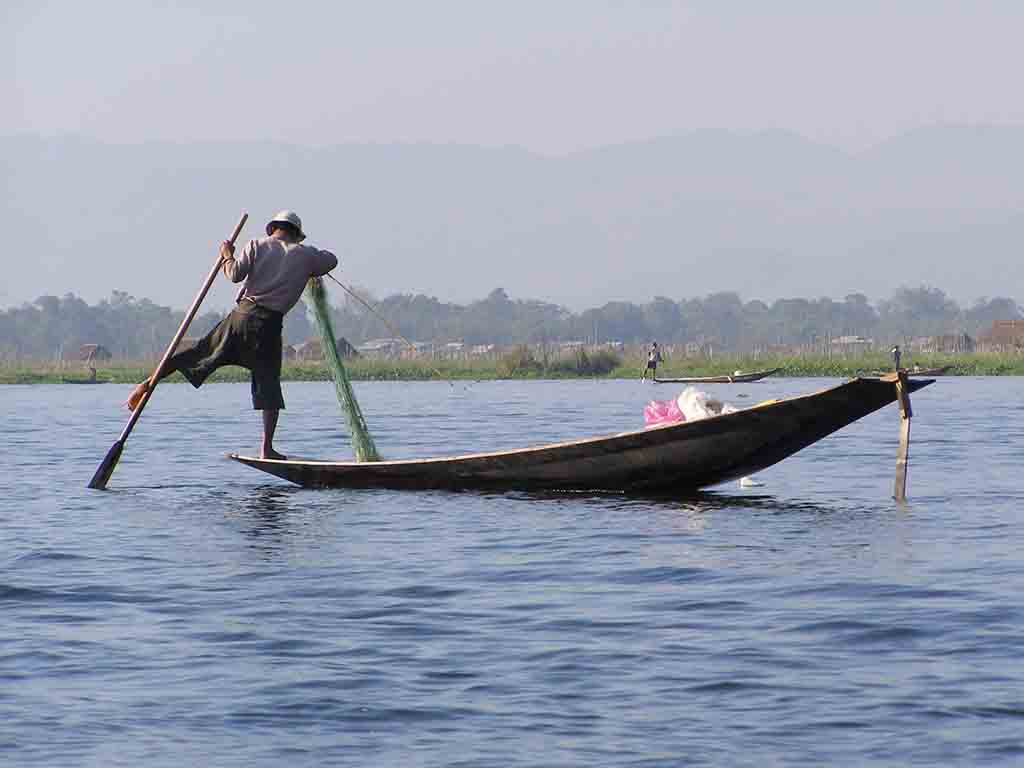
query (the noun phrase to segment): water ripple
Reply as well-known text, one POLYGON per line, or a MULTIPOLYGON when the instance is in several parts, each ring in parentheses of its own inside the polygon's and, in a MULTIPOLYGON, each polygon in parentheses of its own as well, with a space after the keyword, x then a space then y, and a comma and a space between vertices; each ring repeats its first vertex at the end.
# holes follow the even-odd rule
MULTIPOLYGON (((890 501, 896 434, 891 407, 757 475, 766 485, 749 495, 731 484, 703 493, 649 497, 594 493, 311 491, 275 481, 218 458, 259 436, 245 385, 161 386, 104 495, 83 487, 122 424, 120 388, 12 387, 0 396, 0 416, 20 441, 17 476, 0 477, 5 546, 0 571, 0 762, 19 766, 340 765, 507 766, 1014 765, 1024 759, 1021 651, 1024 647, 1024 493, 1020 481, 1015 380, 950 379, 916 395, 909 505, 890 501)), ((651 387, 624 382, 483 382, 454 392, 438 383, 358 383, 358 392, 383 453, 396 456, 488 450, 618 431, 638 423, 651 387)), ((347 456, 332 387, 289 382, 279 440, 294 455, 347 456)), ((811 391, 829 382, 774 380, 759 388, 766 398, 811 391)), ((728 401, 751 388, 725 385, 715 391, 728 401)))

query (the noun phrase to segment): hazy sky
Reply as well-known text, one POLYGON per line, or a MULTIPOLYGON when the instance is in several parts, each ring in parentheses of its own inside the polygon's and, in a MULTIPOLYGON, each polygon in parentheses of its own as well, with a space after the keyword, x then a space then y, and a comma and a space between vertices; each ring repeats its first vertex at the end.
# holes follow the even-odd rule
POLYGON ((918 126, 940 122, 1004 124, 1024 122, 1024 101, 1017 96, 1023 66, 1024 3, 923 1, 617 2, 599 0, 374 2, 127 0, 66 1, 2 0, 0 43, 14 66, 2 66, 0 133, 82 134, 120 143, 155 139, 269 139, 319 145, 354 141, 422 141, 523 146, 542 153, 556 153, 709 127, 744 130, 785 129, 854 150, 918 126))
MULTIPOLYGON (((598 0, 465 0, 321 2, 153 0, 0 0, 0 135, 83 136, 113 143, 271 140, 317 146, 356 142, 424 142, 519 147, 551 155, 709 128, 743 132, 784 130, 855 152, 919 127, 943 123, 1024 126, 1024 103, 1017 83, 1024 68, 1024 2, 862 1, 657 2, 598 0)), ((57 211, 44 193, 27 215, 40 223, 59 217, 76 235, 51 227, 58 244, 41 257, 50 270, 14 263, 0 287, 0 306, 71 290, 92 300, 114 280, 132 293, 179 305, 191 294, 185 282, 202 271, 207 255, 195 242, 196 262, 182 263, 160 292, 151 275, 124 268, 138 244, 110 242, 89 250, 88 274, 74 273, 60 258, 85 270, 76 248, 82 211, 57 211)), ((458 272, 455 257, 467 257, 454 230, 437 234, 453 252, 419 275, 413 268, 445 251, 429 241, 417 255, 383 250, 387 269, 365 255, 351 266, 379 294, 422 289, 453 301, 477 297, 496 285, 532 292, 513 264, 477 263, 458 272)), ((152 201, 153 217, 145 221, 155 239, 194 209, 234 212, 259 201, 212 188, 207 199, 186 197, 178 211, 165 199, 152 201)), ((548 300, 598 303, 615 297, 646 301, 646 281, 630 295, 611 295, 610 278, 590 271, 585 249, 566 247, 563 268, 583 260, 577 295, 531 295, 548 300)), ((955 278, 974 239, 925 277, 964 300, 1018 288, 978 273, 969 282, 955 278)), ((796 291, 843 293, 863 289, 858 280, 824 281, 827 271, 812 285, 756 283, 764 298, 796 291)), ((709 252, 694 252, 694 279, 686 281, 687 295, 739 286, 731 275, 699 265, 709 252)), ((1001 259, 1016 259, 1017 230, 1009 226, 987 247, 1001 259)), ((322 193, 310 199, 292 193, 289 203, 331 222, 322 193)), ((917 235, 949 244, 949 234, 931 229, 893 245, 893 253, 919 245, 917 235)), ((319 231, 340 249, 347 243, 343 222, 319 231)), ((1015 184, 1000 155, 987 178, 1015 184)), ((15 202, 21 199, 0 174, 0 192, 15 202)), ((682 253, 693 244, 684 234, 672 240, 682 253)), ((921 278, 884 273, 893 284, 921 278)), ((608 273, 624 273, 617 251, 608 273)), ((971 208, 970 189, 955 204, 971 208)), ((257 218, 278 205, 264 200, 257 218)), ((886 296, 887 284, 871 297, 886 296)))

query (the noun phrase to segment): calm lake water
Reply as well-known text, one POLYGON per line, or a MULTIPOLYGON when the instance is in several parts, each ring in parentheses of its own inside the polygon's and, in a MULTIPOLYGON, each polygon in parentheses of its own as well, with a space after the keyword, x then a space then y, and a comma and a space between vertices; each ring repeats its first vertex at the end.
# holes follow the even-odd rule
MULTIPOLYGON (((0 763, 19 766, 344 765, 362 766, 1007 765, 1024 763, 1024 380, 949 378, 915 395, 908 506, 890 501, 900 418, 892 405, 758 475, 763 487, 742 490, 735 482, 699 496, 668 501, 592 495, 305 490, 228 461, 224 452, 257 450, 259 427, 244 385, 161 385, 132 437, 107 493, 84 487, 125 422, 126 385, 0 387, 0 763)), ((674 396, 680 386, 584 382, 357 383, 357 391, 382 454, 393 458, 517 447, 638 427, 648 398, 674 396)), ((329 384, 286 384, 278 447, 288 453, 327 458, 351 455, 329 384)), ((706 388, 738 406, 834 384, 806 378, 706 388)))

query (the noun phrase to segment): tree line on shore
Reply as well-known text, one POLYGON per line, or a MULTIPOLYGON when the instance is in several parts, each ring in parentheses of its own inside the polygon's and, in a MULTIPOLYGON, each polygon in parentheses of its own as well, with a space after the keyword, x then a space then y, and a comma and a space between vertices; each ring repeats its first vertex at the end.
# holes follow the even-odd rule
MULTIPOLYGON (((983 298, 964 308, 937 287, 901 287, 889 298, 873 303, 864 294, 852 293, 842 300, 793 298, 767 302, 742 299, 736 292, 718 292, 699 298, 673 299, 659 296, 644 304, 616 301, 579 312, 539 300, 513 300, 499 287, 485 298, 466 304, 447 303, 430 296, 399 294, 377 301, 365 291, 359 291, 393 327, 410 340, 434 342, 461 341, 467 344, 539 344, 565 341, 641 343, 694 343, 712 345, 716 350, 743 353, 775 345, 812 345, 843 336, 861 336, 882 344, 914 337, 960 334, 976 336, 998 320, 1021 319, 1021 308, 1012 298, 983 298)), ((159 356, 181 322, 184 312, 114 290, 109 298, 92 305, 73 294, 39 297, 34 302, 0 311, 0 360, 75 358, 82 344, 100 344, 118 358, 139 359, 159 356)), ((336 334, 355 344, 374 338, 391 337, 391 331, 379 317, 348 297, 343 297, 331 308, 336 334)), ((285 342, 297 344, 317 334, 301 302, 285 319, 285 342)), ((227 313, 210 311, 196 317, 188 335, 203 335, 227 313)))

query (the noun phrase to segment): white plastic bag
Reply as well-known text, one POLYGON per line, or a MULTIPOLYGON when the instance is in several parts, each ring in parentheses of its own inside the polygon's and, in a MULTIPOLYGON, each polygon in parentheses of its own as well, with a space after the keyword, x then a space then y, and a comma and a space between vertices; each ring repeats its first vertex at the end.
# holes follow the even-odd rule
POLYGON ((736 408, 729 404, 710 397, 707 393, 692 386, 688 386, 677 398, 677 403, 687 422, 719 415, 736 412, 736 408))

